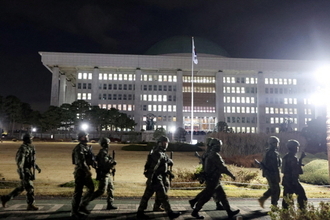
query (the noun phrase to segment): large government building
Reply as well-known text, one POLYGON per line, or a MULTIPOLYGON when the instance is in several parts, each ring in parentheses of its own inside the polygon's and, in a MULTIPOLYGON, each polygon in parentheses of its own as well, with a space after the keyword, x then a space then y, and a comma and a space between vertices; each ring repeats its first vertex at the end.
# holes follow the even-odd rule
POLYGON ((280 124, 288 122, 293 130, 300 130, 306 126, 306 122, 316 117, 318 113, 311 100, 311 96, 316 89, 313 73, 321 63, 314 61, 278 60, 231 58, 223 48, 205 39, 195 38, 195 45, 198 55, 198 64, 192 63, 192 50, 191 37, 174 37, 155 44, 143 55, 102 54, 76 53, 40 52, 43 65, 52 73, 51 100, 51 105, 58 106, 78 100, 85 100, 91 104, 107 109, 115 108, 133 118, 137 123, 135 131, 146 130, 146 120, 152 116, 156 127, 163 127, 168 131, 173 128, 182 127, 190 131, 192 122, 194 131, 212 131, 217 122, 225 121, 234 132, 254 133, 258 132, 273 133, 279 132, 280 124))

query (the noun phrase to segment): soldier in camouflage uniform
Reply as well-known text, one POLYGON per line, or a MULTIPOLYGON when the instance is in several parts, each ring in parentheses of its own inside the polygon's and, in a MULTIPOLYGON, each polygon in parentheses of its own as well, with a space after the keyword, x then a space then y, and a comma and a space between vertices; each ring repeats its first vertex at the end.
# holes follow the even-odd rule
POLYGON ((299 150, 300 145, 298 141, 294 140, 289 140, 286 145, 289 151, 283 158, 282 170, 283 176, 282 184, 284 188, 283 192, 283 196, 282 207, 286 209, 288 208, 288 205, 284 198, 292 199, 292 194, 296 193, 297 197, 298 203, 300 209, 304 209, 307 202, 306 194, 304 189, 300 183, 299 178, 299 174, 303 174, 302 165, 302 159, 307 155, 303 152, 299 160, 297 159, 296 154, 299 150))
POLYGON ((270 196, 271 198, 271 204, 275 206, 277 206, 280 195, 280 171, 279 169, 281 165, 281 159, 279 154, 278 151, 277 152, 280 140, 275 136, 271 136, 270 138, 269 136, 268 143, 269 147, 266 152, 261 163, 261 166, 263 177, 267 177, 266 178, 268 182, 269 188, 263 195, 263 196, 258 199, 258 201, 261 207, 264 208, 264 203, 270 196))
POLYGON ((23 144, 19 148, 16 154, 17 171, 21 180, 21 184, 10 193, 7 195, 1 196, 2 206, 6 208, 6 203, 23 192, 25 190, 26 192, 27 210, 33 211, 40 209, 34 205, 35 200, 34 193, 34 188, 33 181, 35 178, 34 173, 34 169, 37 169, 40 174, 41 170, 37 164, 35 164, 35 148, 32 144, 32 139, 33 137, 29 134, 25 134, 23 137, 23 144))
MULTIPOLYGON (((207 145, 206 151, 201 157, 202 168, 202 172, 204 172, 205 163, 206 159, 210 152, 212 148, 210 145, 210 144, 213 139, 214 138, 207 138, 206 141, 206 147, 207 145)), ((224 207, 222 206, 220 201, 216 199, 216 195, 214 194, 212 197, 216 204, 216 210, 224 210, 224 207)), ((194 209, 194 207, 198 200, 201 195, 202 194, 198 194, 194 199, 189 200, 189 203, 192 209, 194 209)))
POLYGON ((93 164, 92 157, 93 156, 90 148, 87 144, 88 140, 88 134, 85 132, 80 132, 78 135, 78 140, 80 143, 73 149, 72 156, 72 161, 75 166, 74 174, 75 182, 75 187, 73 196, 72 201, 72 205, 71 216, 80 219, 91 212, 86 208, 90 201, 94 192, 94 184, 92 180, 92 175, 90 166, 94 165, 93 164), (84 186, 87 186, 87 191, 83 197, 82 196, 84 186))
POLYGON ((147 169, 144 173, 148 178, 145 191, 138 208, 137 217, 139 219, 145 219, 150 218, 144 214, 144 210, 147 208, 149 199, 155 192, 158 200, 159 198, 159 203, 163 205, 163 207, 171 219, 178 217, 182 213, 178 212, 173 212, 169 203, 166 186, 165 188, 164 183, 164 177, 168 172, 168 166, 173 165, 173 161, 167 156, 165 152, 167 148, 169 140, 167 137, 163 136, 158 139, 157 146, 153 152, 148 156, 148 160, 146 163, 150 165, 146 166, 147 169))
POLYGON ((96 157, 97 164, 98 166, 96 170, 97 174, 97 178, 95 178, 99 181, 98 188, 94 193, 91 199, 91 201, 98 197, 102 196, 105 191, 106 188, 107 190, 107 210, 116 209, 117 209, 117 207, 113 205, 114 198, 113 194, 114 188, 113 181, 111 177, 111 173, 110 171, 114 168, 117 163, 116 162, 108 153, 110 140, 107 138, 101 138, 99 142, 102 148, 99 152, 96 157))
POLYGON ((221 149, 222 143, 219 139, 214 139, 209 143, 212 148, 209 154, 206 159, 205 163, 206 181, 206 186, 204 190, 197 196, 199 198, 191 215, 198 219, 204 219, 204 216, 199 215, 198 211, 199 212, 202 208, 205 203, 209 201, 212 196, 215 195, 215 199, 221 202, 223 206, 226 211, 229 218, 234 216, 239 213, 240 210, 231 211, 231 209, 225 193, 220 183, 221 174, 223 173, 229 175, 235 181, 235 176, 231 173, 225 165, 219 153, 221 149))

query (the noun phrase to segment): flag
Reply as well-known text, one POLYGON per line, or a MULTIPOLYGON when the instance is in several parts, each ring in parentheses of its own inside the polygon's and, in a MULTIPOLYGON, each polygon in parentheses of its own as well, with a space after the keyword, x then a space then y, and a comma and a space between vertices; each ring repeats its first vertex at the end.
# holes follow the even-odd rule
POLYGON ((194 63, 197 64, 198 64, 198 62, 196 50, 194 44, 194 39, 192 36, 192 58, 194 63))

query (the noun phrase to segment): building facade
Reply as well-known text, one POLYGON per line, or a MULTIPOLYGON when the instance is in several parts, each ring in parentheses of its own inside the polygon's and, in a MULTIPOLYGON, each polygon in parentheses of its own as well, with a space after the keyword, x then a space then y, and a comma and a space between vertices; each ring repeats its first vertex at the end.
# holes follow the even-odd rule
POLYGON ((75 53, 40 52, 42 63, 52 73, 51 100, 51 105, 58 106, 78 100, 85 100, 91 104, 107 109, 115 108, 133 118, 137 124, 135 130, 139 131, 146 128, 147 119, 152 115, 155 123, 155 128, 162 127, 169 131, 173 128, 182 127, 190 132, 193 123, 193 131, 213 131, 217 122, 223 121, 236 132, 253 133, 261 132, 270 133, 279 133, 281 124, 287 122, 292 129, 299 131, 306 126, 306 122, 316 117, 317 113, 311 99, 316 87, 314 83, 313 72, 320 66, 319 62, 311 61, 276 60, 230 58, 219 55, 202 53, 198 54, 198 65, 193 64, 191 54, 187 53, 171 53, 159 55, 131 55, 75 53), (191 112, 193 105, 193 115, 191 112))

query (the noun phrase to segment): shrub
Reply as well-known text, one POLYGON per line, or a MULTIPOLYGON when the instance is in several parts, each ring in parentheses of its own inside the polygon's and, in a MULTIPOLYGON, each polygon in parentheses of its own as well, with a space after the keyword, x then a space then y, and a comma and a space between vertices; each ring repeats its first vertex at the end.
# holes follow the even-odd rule
POLYGON ((303 169, 304 170, 304 174, 300 175, 300 180, 303 182, 318 185, 328 185, 329 183, 329 177, 328 162, 327 160, 317 159, 316 159, 305 165, 303 169))
POLYGON ((292 199, 290 200, 286 198, 285 198, 287 201, 289 205, 288 209, 280 209, 273 207, 272 207, 270 212, 269 213, 271 220, 284 220, 282 219, 289 220, 323 220, 330 219, 330 203, 326 202, 321 202, 319 203, 319 207, 314 207, 314 205, 312 204, 307 204, 305 210, 301 210, 296 207, 295 207, 294 203, 292 199))

